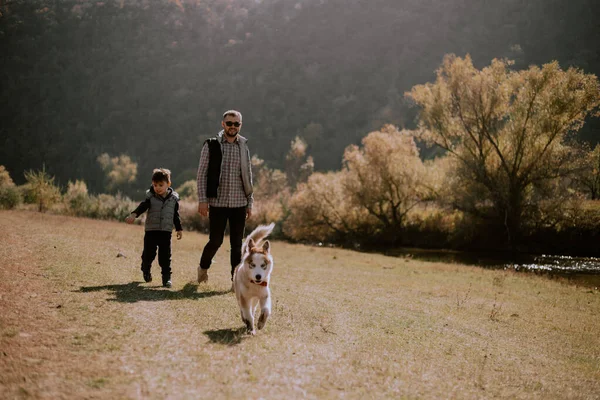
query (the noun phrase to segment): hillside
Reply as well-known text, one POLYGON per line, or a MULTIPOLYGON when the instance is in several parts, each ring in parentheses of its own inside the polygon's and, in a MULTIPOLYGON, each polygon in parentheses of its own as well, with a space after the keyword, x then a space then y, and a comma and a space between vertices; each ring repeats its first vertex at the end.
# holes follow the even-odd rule
MULTIPOLYGON (((68 180, 84 179, 94 193, 102 190, 103 174, 95 159, 102 153, 130 155, 139 165, 140 176, 159 165, 173 169, 175 185, 194 177, 202 140, 218 131, 220 113, 232 107, 244 112, 244 133, 251 139, 251 150, 273 167, 282 168, 291 141, 298 135, 306 139, 317 170, 339 170, 343 149, 388 122, 412 129, 417 112, 403 97, 415 85, 432 80, 445 53, 471 54, 479 68, 498 56, 516 60, 515 69, 558 60, 563 67, 575 66, 589 73, 600 74, 598 18, 600 3, 590 0, 577 1, 551 0, 484 2, 417 0, 298 0, 182 0, 172 1, 116 0, 99 1, 85 0, 16 0, 0 3, 1 93, 0 160, 20 184, 23 170, 46 168, 64 186, 68 180)), ((598 120, 591 120, 579 136, 596 143, 600 127, 598 120)), ((140 189, 147 184, 142 178, 136 184, 140 189)))

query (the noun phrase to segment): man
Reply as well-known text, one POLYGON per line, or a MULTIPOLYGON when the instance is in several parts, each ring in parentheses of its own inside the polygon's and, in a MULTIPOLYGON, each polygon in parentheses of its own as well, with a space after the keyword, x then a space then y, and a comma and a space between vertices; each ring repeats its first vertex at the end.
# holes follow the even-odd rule
POLYGON ((253 191, 250 155, 247 145, 247 139, 240 135, 242 124, 242 114, 235 110, 228 110, 223 115, 221 124, 223 129, 215 137, 205 141, 201 153, 197 178, 198 196, 199 202, 198 211, 200 215, 209 217, 209 240, 204 248, 198 269, 198 283, 208 281, 208 270, 217 251, 222 244, 227 223, 229 222, 231 254, 230 258, 232 279, 235 267, 241 262, 241 250, 246 218, 252 215, 253 191))

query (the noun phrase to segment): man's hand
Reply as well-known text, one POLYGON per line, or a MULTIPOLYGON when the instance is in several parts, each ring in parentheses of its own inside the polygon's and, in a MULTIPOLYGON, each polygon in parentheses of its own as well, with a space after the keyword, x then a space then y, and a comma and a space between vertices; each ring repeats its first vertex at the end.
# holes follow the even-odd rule
POLYGON ((176 232, 177 240, 181 240, 182 238, 182 231, 178 231, 176 232))
POLYGON ((135 221, 136 217, 133 213, 131 214, 125 219, 126 223, 131 224, 135 221))
POLYGON ((246 219, 249 219, 252 215, 252 209, 248 208, 246 210, 246 219))
POLYGON ((206 217, 208 214, 208 203, 199 203, 198 208, 198 213, 202 216, 206 217))

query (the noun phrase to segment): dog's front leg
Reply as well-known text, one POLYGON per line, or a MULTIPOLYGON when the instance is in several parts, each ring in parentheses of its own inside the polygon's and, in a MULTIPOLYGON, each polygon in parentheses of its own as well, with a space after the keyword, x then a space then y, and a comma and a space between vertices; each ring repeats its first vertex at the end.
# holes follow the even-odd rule
POLYGON ((240 302, 240 308, 242 321, 245 323, 248 334, 254 335, 256 333, 254 329, 254 318, 252 313, 251 306, 250 302, 242 298, 240 302))
POLYGON ((271 311, 271 298, 270 293, 267 293, 266 297, 260 299, 261 313, 257 323, 257 328, 260 330, 264 327, 270 315, 271 311))

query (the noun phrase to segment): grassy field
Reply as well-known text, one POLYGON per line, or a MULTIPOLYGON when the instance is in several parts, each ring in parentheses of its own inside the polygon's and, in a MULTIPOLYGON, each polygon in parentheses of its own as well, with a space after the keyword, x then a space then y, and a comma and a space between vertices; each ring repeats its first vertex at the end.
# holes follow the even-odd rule
POLYGON ((166 399, 231 398, 297 399, 362 398, 451 399, 595 399, 600 398, 600 297, 599 291, 537 276, 450 264, 431 263, 335 249, 272 242, 275 265, 272 282, 273 314, 266 327, 254 337, 246 335, 230 285, 227 245, 222 246, 210 271, 209 284, 195 284, 196 266, 207 236, 185 231, 183 240, 173 242, 173 288, 160 288, 160 268, 154 263, 154 283, 143 283, 139 266, 144 227, 121 223, 82 219, 20 211, 0 211, 0 398, 5 399, 166 399))

